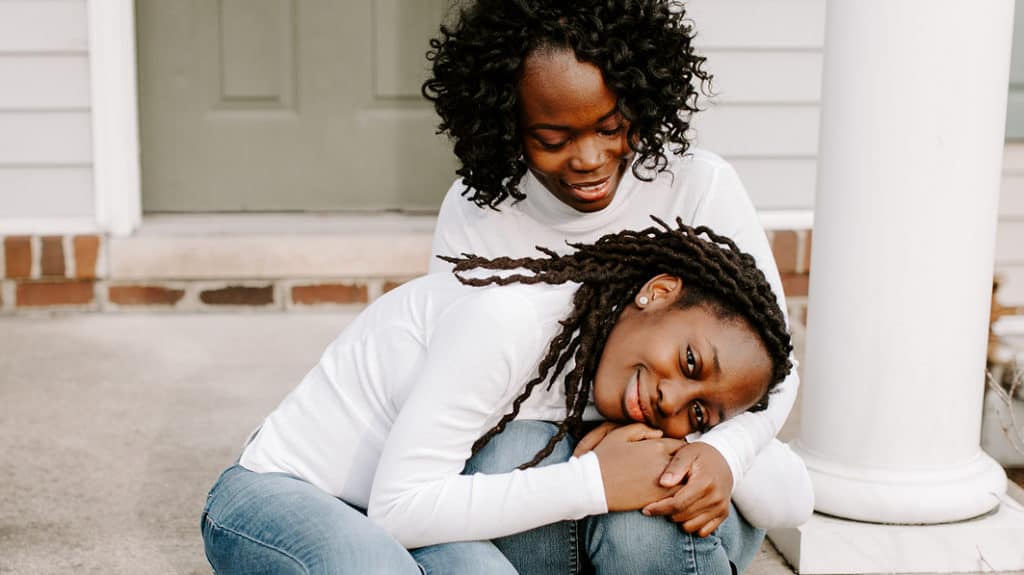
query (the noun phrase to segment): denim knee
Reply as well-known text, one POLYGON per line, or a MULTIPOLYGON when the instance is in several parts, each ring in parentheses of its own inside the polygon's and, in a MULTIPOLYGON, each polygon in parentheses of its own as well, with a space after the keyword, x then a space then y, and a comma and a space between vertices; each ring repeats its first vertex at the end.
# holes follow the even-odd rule
POLYGON ((738 572, 742 572, 750 565, 763 543, 765 536, 765 530, 750 525, 734 505, 730 503, 730 510, 728 518, 719 526, 715 533, 719 538, 729 559, 736 567, 738 572))
POLYGON ((426 575, 475 575, 479 574, 498 575, 516 575, 517 571, 509 561, 495 545, 488 541, 470 541, 434 545, 416 549, 410 552, 426 575))
POLYGON ((591 562, 597 574, 637 574, 684 573, 690 575, 731 575, 732 568, 719 538, 714 534, 703 538, 686 533, 674 523, 662 517, 650 517, 642 515, 639 511, 611 513, 589 517, 583 520, 584 544, 591 562))
MULTIPOLYGON (((558 432, 558 426, 550 422, 534 420, 515 420, 508 423, 504 431, 494 437, 478 452, 468 460, 463 474, 482 473, 489 474, 506 473, 531 460, 549 441, 558 432)), ((557 443, 552 453, 542 460, 538 466, 542 466, 566 461, 571 457, 576 441, 568 435, 557 443)))

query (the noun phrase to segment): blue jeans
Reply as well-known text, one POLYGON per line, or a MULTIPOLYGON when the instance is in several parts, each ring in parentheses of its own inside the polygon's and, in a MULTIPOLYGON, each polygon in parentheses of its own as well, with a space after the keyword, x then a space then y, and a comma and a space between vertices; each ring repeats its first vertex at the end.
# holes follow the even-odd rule
MULTIPOLYGON (((740 571, 748 566, 763 542, 764 531, 751 527, 731 505, 729 518, 711 535, 703 538, 683 532, 677 525, 661 517, 646 517, 638 511, 611 513, 548 525, 493 541, 521 574, 570 574, 595 572, 599 574, 631 574, 683 573, 690 575, 730 575, 734 566, 740 571)), ((544 446, 558 429, 553 423, 539 421, 515 421, 468 461, 465 472, 498 473, 507 472, 528 461, 544 446)), ((561 441, 541 465, 564 461, 571 456, 575 441, 567 438, 561 441)))
POLYGON ((365 516, 362 510, 330 495, 309 483, 285 474, 253 472, 235 464, 223 473, 212 488, 202 515, 201 526, 207 559, 218 575, 251 574, 293 574, 297 575, 358 574, 432 575, 444 573, 477 574, 481 573, 514 574, 516 570, 492 543, 484 541, 442 544, 409 551, 365 516))

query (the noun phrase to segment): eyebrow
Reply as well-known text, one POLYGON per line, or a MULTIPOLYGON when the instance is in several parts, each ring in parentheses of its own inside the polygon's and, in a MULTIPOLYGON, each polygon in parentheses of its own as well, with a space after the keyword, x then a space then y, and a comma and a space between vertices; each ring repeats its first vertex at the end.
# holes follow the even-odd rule
MULTIPOLYGON (((561 125, 542 123, 535 123, 537 124, 532 124, 527 127, 530 130, 535 130, 542 129, 558 131, 569 131, 571 128, 567 126, 561 125)), ((599 124, 619 113, 617 104, 613 109, 601 116, 594 124, 599 124)))

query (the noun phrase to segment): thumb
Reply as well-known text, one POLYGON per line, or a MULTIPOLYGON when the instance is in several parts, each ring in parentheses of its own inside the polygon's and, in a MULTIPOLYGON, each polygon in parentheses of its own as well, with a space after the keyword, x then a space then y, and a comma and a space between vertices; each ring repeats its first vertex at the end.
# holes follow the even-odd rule
POLYGON ((695 460, 694 451, 684 446, 675 453, 663 472, 659 480, 660 485, 667 487, 673 486, 682 483, 685 477, 690 473, 692 465, 695 460))

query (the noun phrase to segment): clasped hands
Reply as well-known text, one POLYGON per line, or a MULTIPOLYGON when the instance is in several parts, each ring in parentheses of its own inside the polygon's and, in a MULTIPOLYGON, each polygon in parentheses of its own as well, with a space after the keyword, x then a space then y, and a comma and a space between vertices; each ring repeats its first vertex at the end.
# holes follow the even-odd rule
POLYGON ((577 457, 594 450, 599 460, 609 511, 641 510, 646 515, 666 516, 687 532, 703 537, 711 534, 728 516, 733 479, 728 464, 719 452, 708 444, 664 437, 661 431, 640 423, 624 425, 605 421, 582 438, 573 454, 577 457))

